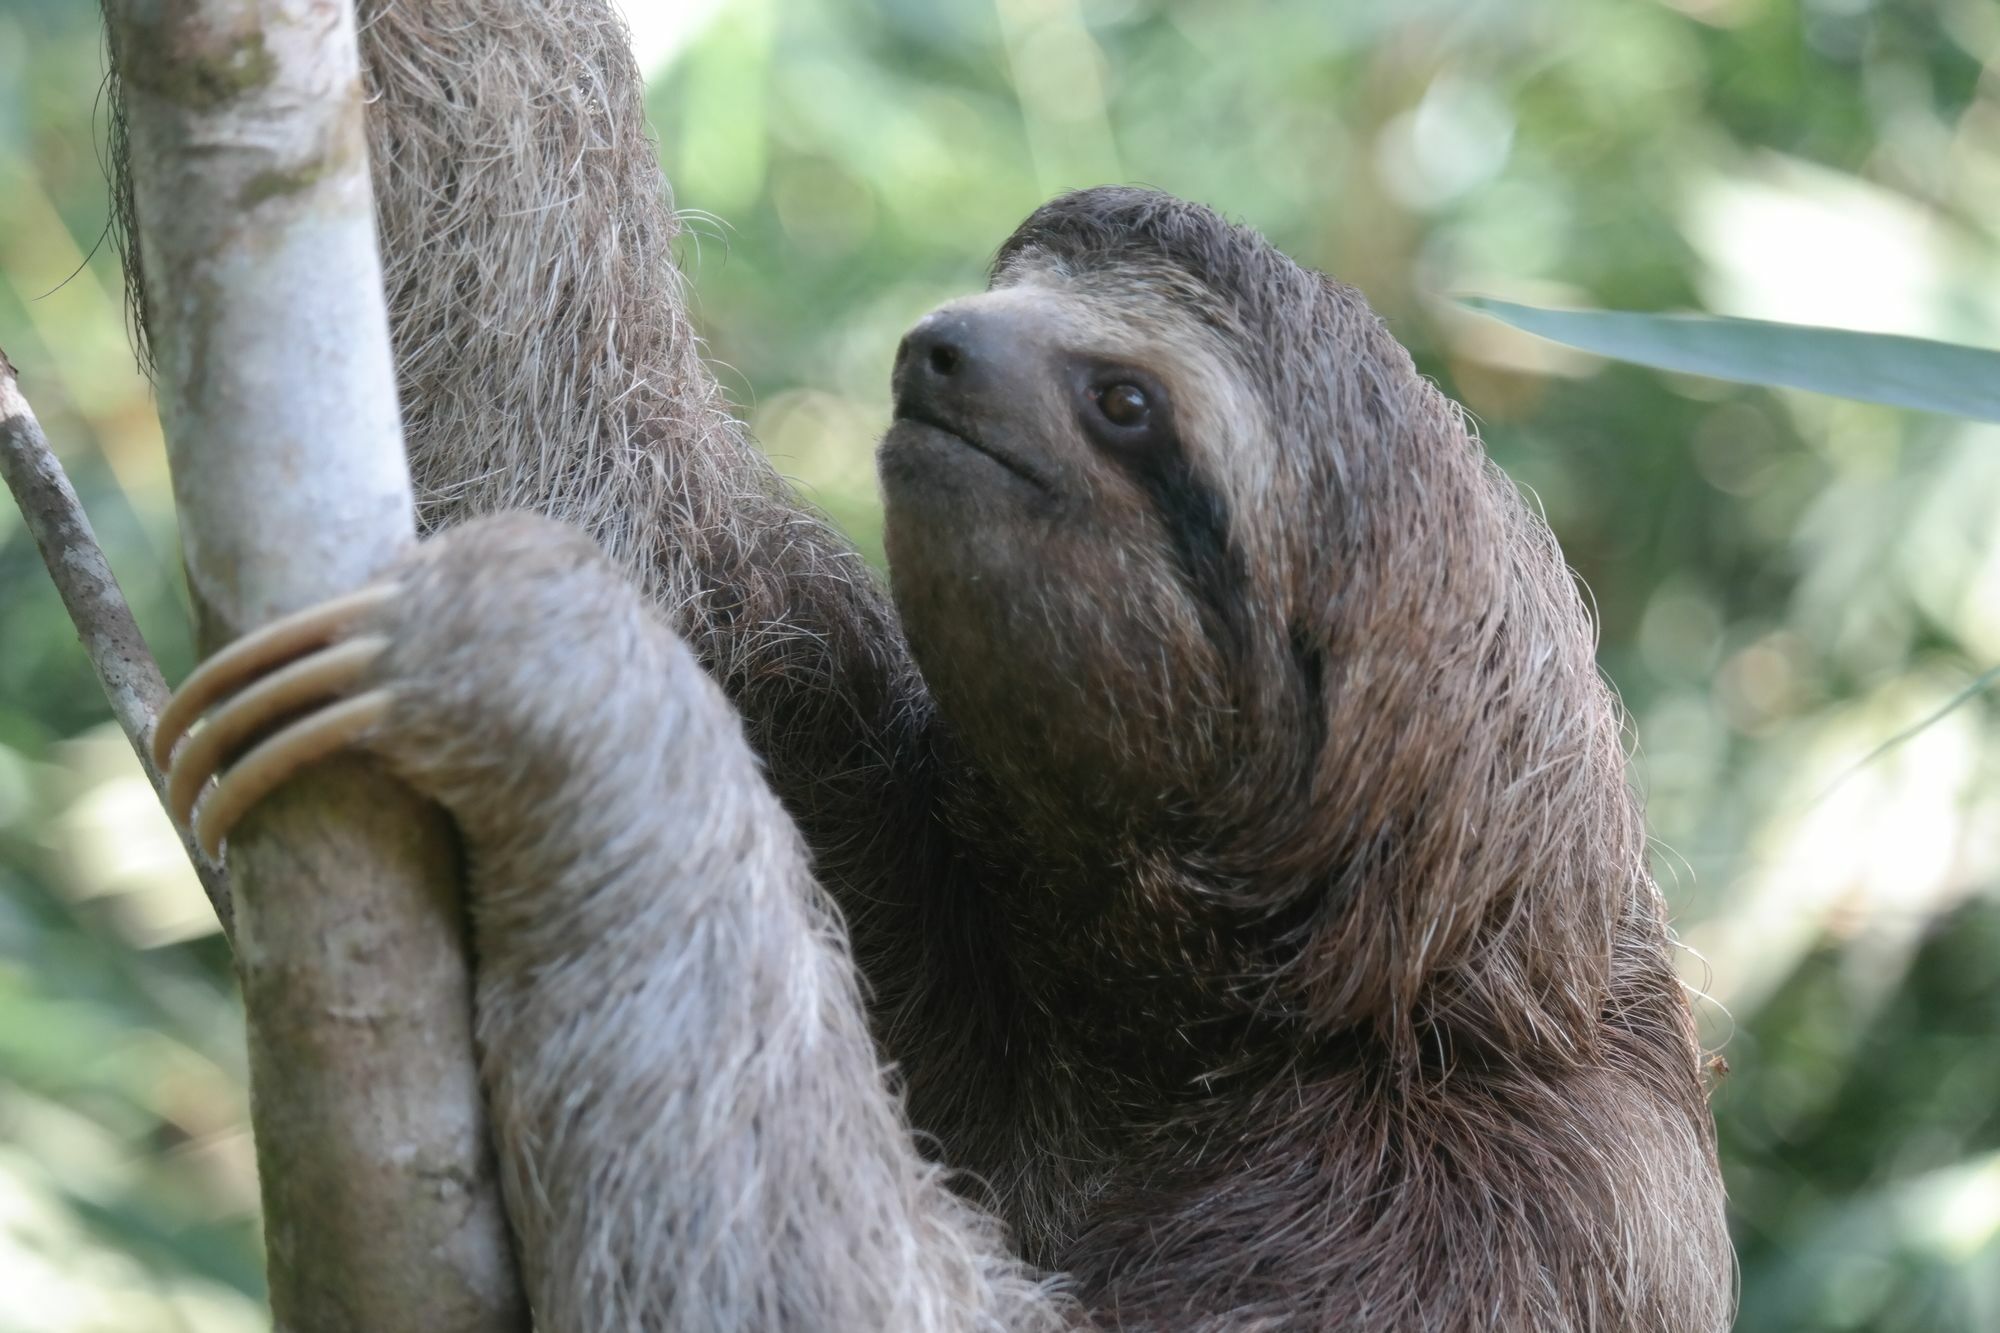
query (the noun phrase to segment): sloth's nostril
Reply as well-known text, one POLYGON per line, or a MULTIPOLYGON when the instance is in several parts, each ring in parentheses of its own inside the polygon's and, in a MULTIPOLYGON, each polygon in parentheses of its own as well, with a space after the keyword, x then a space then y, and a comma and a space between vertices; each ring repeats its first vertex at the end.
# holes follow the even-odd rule
POLYGON ((950 376, 959 368, 961 357, 959 349, 948 343, 939 342, 929 348, 928 359, 931 370, 941 376, 950 376))

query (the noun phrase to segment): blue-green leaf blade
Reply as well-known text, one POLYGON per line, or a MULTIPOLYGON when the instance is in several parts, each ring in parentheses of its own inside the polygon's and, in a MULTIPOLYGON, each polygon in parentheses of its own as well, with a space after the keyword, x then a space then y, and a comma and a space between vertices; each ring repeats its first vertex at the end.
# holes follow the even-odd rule
POLYGON ((1716 316, 1542 309, 1488 298, 1466 298, 1461 304, 1532 334, 1593 354, 1663 370, 1758 385, 1803 389, 1841 397, 2000 423, 2000 352, 1919 338, 1716 316))

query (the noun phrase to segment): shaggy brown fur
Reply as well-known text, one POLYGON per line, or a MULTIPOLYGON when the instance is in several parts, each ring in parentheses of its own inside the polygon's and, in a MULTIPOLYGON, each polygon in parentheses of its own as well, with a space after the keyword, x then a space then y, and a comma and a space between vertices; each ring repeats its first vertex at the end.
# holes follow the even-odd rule
POLYGON ((458 815, 471 855, 484 1061, 533 1299, 544 1328, 1125 1328, 1707 1333, 1729 1323, 1732 1271, 1697 1053, 1587 617, 1551 537, 1358 297, 1201 208, 1142 190, 1087 190, 1038 210, 1001 249, 991 293, 934 315, 995 356, 1010 392, 916 416, 919 336, 896 372, 904 417, 883 448, 896 612, 848 545, 775 481, 702 367, 668 249, 674 234, 622 29, 599 0, 382 0, 363 4, 373 152, 410 449, 429 528, 512 507, 552 513, 593 540, 520 517, 448 531, 410 564, 377 679, 398 693, 397 725, 375 747, 458 815), (1075 360, 1148 382, 1172 425, 1137 451, 1090 443, 1060 375, 1075 360))

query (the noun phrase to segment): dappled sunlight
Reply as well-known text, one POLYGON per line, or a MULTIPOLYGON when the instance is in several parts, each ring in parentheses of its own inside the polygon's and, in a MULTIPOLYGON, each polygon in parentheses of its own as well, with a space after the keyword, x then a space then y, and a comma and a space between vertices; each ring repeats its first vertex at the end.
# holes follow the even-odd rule
POLYGON ((2000 839, 1977 845, 1965 816, 1979 800, 2000 795, 1992 770, 1981 779, 1979 752, 1990 740, 1976 718, 1962 712, 1943 718, 1893 751, 1859 768, 1855 766, 1880 740, 1931 714, 1952 692, 1935 684, 1908 679, 1816 720, 1809 736, 1788 742, 1787 781, 1769 796, 1772 814, 1744 849, 1738 873, 1728 875, 1719 911, 1683 930, 1685 941, 1706 961, 1707 990, 1736 1013, 1752 1011, 1793 971, 1801 957, 1828 936, 1852 942, 1853 976, 1878 990, 1894 985, 1914 939, 1930 920, 1974 893, 2000 894, 2000 839))
POLYGON ((0 1277, 9 1329, 246 1328, 264 1326, 254 1248, 257 1186, 247 1115, 240 1009, 220 979, 174 955, 173 943, 214 936, 214 919, 122 735, 107 725, 57 748, 50 763, 30 765, 0 746, 0 775, 28 773, 26 796, 0 810, 0 1089, 0 1277), (13 878, 7 867, 24 861, 44 869, 41 886, 13 878), (23 859, 24 836, 37 852, 23 859))
POLYGON ((54 846, 76 898, 98 901, 109 910, 119 931, 136 948, 145 949, 216 933, 215 915, 186 856, 178 836, 121 731, 107 723, 57 747, 55 757, 63 770, 59 783, 76 791, 76 798, 50 822, 54 846))
MULTIPOLYGON (((253 1333, 271 1326, 261 1302, 221 1283, 184 1272, 163 1271, 93 1235, 77 1216, 79 1174, 86 1171, 93 1151, 87 1130, 66 1140, 38 1145, 52 1155, 39 1156, 18 1146, 0 1147, 0 1290, 5 1292, 8 1333, 129 1333, 133 1330, 199 1329, 204 1333, 253 1333)), ((19 1108, 10 1108, 9 1123, 20 1123, 19 1108)))
POLYGON ((624 17, 629 30, 635 57, 641 71, 652 77, 670 65, 716 16, 723 6, 723 0, 678 0, 674 3, 659 3, 655 0, 619 0, 617 7, 624 17))
POLYGON ((1704 307, 1716 313, 1930 337, 1962 337, 1948 288, 1971 277, 1946 252, 1947 227, 1919 202, 1852 176, 1772 154, 1754 157, 1748 171, 1715 175, 1694 190, 1683 220, 1684 231, 1711 269, 1700 288, 1704 307))

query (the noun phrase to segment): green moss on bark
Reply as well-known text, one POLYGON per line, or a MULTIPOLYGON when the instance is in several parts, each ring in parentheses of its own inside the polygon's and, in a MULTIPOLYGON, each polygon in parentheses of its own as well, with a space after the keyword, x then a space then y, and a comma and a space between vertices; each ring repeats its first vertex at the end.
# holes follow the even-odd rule
POLYGON ((158 24, 127 18, 117 25, 121 75, 128 83, 166 101, 195 110, 212 109, 268 82, 276 67, 260 28, 228 33, 196 32, 183 25, 158 24))

